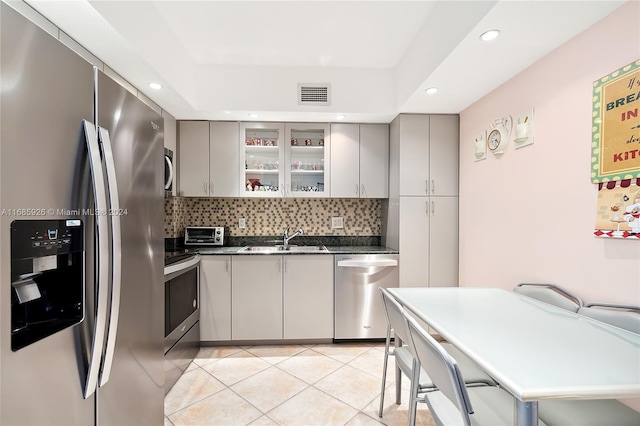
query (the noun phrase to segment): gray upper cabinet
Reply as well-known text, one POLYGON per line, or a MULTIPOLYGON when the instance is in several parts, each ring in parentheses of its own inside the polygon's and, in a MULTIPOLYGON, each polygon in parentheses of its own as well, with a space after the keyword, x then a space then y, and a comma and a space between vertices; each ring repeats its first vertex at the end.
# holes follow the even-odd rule
POLYGON ((401 115, 397 118, 399 125, 399 166, 401 171, 399 175, 399 196, 421 196, 428 195, 429 176, 429 116, 425 115, 413 115, 408 114, 401 115))
POLYGON ((179 167, 179 194, 183 196, 206 197, 235 197, 238 193, 237 169, 239 163, 237 145, 239 129, 239 124, 235 122, 180 121, 178 125, 179 167))
POLYGON ((332 184, 330 193, 333 198, 359 198, 359 128, 358 124, 341 124, 331 124, 331 136, 333 143, 331 154, 331 182, 332 184))
POLYGON ((429 147, 430 189, 430 196, 457 196, 459 192, 459 116, 455 115, 430 115, 429 147))
POLYGON ((234 197, 238 196, 238 190, 237 171, 239 163, 239 155, 237 147, 237 143, 239 132, 239 123, 235 122, 210 122, 209 151, 209 191, 211 196, 220 197, 234 197))
POLYGON ((333 123, 331 127, 331 197, 336 198, 384 198, 388 197, 389 126, 385 124, 355 124, 333 123))
MULTIPOLYGON (((179 195, 197 197, 281 197, 387 198, 389 194, 389 124, 366 124, 280 123, 180 121, 178 125, 178 141, 179 159, 178 182, 179 195)), ((402 129, 417 141, 409 145, 407 159, 429 158, 429 116, 414 116, 426 121, 413 127, 410 118, 402 129), (426 151, 418 155, 409 151, 419 149, 426 151), (419 138, 427 133, 426 143, 419 138), (426 131, 419 127, 426 123, 426 131)), ((424 195, 424 186, 428 180, 419 160, 415 166, 408 167, 421 176, 410 181, 422 182, 424 195)))
POLYGON ((204 197, 209 196, 209 123, 208 121, 180 121, 178 124, 178 133, 179 165, 178 173, 179 183, 179 194, 183 196, 193 196, 204 197))
POLYGON ((401 143, 399 151, 399 165, 402 171, 399 175, 399 196, 457 196, 458 192, 459 119, 457 115, 424 115, 402 114, 398 118, 399 139, 401 143))
POLYGON ((248 122, 240 124, 240 168, 240 197, 287 197, 320 198, 329 196, 330 144, 329 125, 325 123, 301 123, 248 122))
POLYGON ((388 198, 389 161, 389 126, 386 124, 360 124, 360 198, 388 198))

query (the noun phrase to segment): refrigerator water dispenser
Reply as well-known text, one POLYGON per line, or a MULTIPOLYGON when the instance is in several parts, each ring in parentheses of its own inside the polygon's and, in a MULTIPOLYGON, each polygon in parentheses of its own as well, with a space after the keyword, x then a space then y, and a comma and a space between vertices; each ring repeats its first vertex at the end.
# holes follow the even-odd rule
POLYGON ((11 348, 15 351, 82 321, 83 316, 84 274, 83 226, 81 220, 16 220, 11 225, 11 348))

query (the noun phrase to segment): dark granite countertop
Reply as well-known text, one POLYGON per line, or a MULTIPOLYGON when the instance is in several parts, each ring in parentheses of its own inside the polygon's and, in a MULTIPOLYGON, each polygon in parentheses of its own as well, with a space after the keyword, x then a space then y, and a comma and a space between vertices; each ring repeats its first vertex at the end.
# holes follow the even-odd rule
POLYGON ((270 254, 281 255, 303 255, 316 254, 320 255, 331 254, 399 254, 398 250, 381 246, 326 246, 328 251, 324 252, 293 252, 279 251, 267 253, 263 252, 240 252, 239 250, 245 246, 236 246, 230 247, 226 246, 224 247, 217 247, 197 248, 189 249, 197 252, 202 255, 266 255, 270 254))
MULTIPOLYGON (((399 254, 397 249, 381 246, 381 236, 366 236, 362 237, 356 236, 300 236, 290 243, 291 246, 325 246, 329 251, 312 252, 314 251, 292 252, 280 251, 270 252, 256 251, 258 252, 240 251, 245 246, 271 246, 282 243, 282 237, 274 236, 265 237, 230 237, 226 246, 218 247, 189 247, 185 251, 208 255, 253 255, 280 254, 293 255, 330 254, 399 254)), ((184 250, 184 239, 170 239, 165 241, 165 250, 184 250)))
POLYGON ((382 246, 327 246, 327 248, 331 254, 399 254, 399 250, 391 248, 382 246))

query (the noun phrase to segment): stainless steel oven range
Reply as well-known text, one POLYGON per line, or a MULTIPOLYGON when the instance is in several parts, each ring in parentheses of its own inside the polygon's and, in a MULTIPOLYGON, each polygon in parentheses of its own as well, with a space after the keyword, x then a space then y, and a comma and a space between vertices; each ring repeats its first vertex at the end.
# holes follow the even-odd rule
POLYGON ((164 340, 165 364, 165 394, 168 392, 195 357, 199 349, 200 342, 199 319, 200 314, 199 281, 200 256, 196 254, 185 253, 177 256, 168 257, 165 261, 164 275, 165 287, 165 336, 164 340), (176 259, 175 263, 166 264, 176 259))

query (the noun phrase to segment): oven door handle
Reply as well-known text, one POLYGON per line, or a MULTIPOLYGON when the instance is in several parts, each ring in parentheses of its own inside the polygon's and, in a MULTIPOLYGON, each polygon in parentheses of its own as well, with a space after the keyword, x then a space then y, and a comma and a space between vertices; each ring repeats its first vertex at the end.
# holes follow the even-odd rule
POLYGON ((200 255, 195 255, 195 256, 184 261, 180 262, 167 266, 165 266, 164 271, 164 275, 166 276, 170 274, 184 270, 196 265, 200 262, 200 255))

